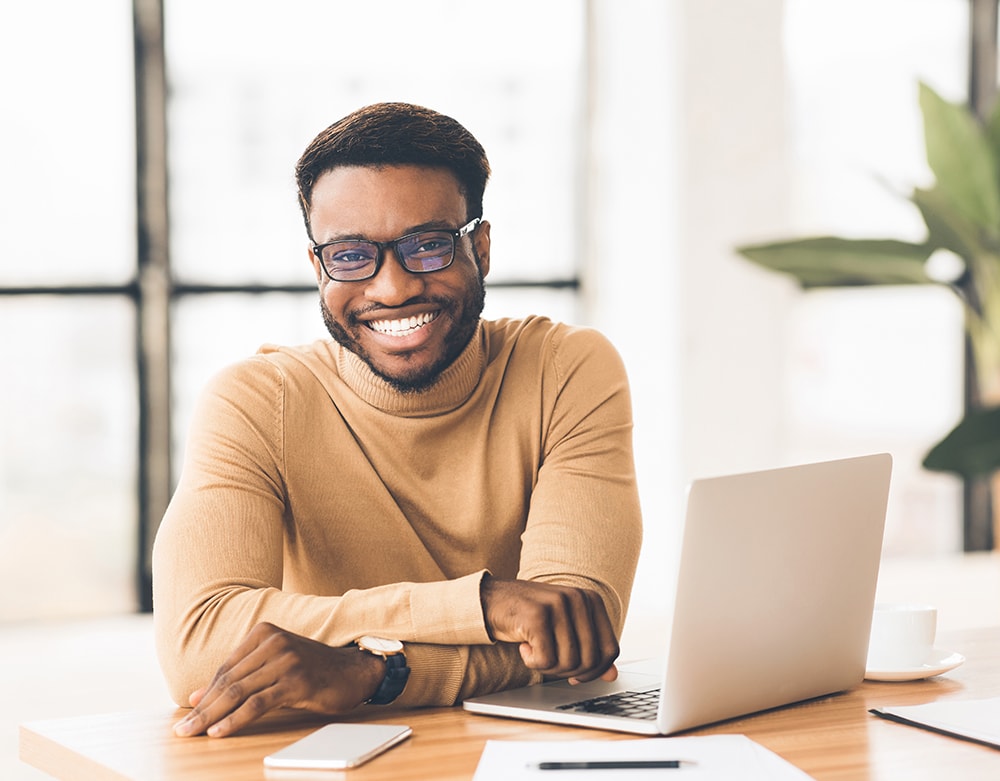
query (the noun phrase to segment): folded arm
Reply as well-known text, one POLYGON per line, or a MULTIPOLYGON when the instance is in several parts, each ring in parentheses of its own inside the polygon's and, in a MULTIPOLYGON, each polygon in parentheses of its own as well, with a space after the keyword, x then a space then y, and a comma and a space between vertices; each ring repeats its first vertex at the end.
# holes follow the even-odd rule
MULTIPOLYGON (((449 705, 468 696, 540 680, 545 675, 585 679, 611 674, 639 548, 640 522, 631 453, 631 416, 624 373, 614 351, 601 338, 583 333, 580 345, 564 345, 556 362, 558 380, 549 384, 543 442, 521 539, 519 569, 487 579, 483 567, 457 575, 398 582, 403 572, 370 572, 355 560, 344 577, 362 587, 345 589, 292 581, 299 569, 288 564, 296 549, 315 544, 304 536, 317 530, 299 525, 288 492, 283 415, 260 414, 284 394, 281 373, 254 371, 238 378, 238 393, 227 386, 210 391, 197 416, 184 474, 158 535, 154 551, 154 602, 158 651, 172 694, 182 704, 194 694, 202 715, 231 684, 234 668, 247 669, 243 658, 273 658, 301 658, 317 660, 329 651, 330 660, 319 668, 352 670, 358 653, 350 643, 365 633, 403 640, 412 673, 398 705, 449 705), (283 642, 264 642, 260 634, 282 636, 283 642)), ((271 693, 273 703, 333 711, 364 700, 365 691, 345 690, 346 701, 309 698, 293 688, 271 693)), ((342 564, 336 544, 330 548, 328 569, 336 573, 342 564)), ((364 517, 348 533, 364 534, 364 517)), ((399 565, 411 564, 407 550, 400 551, 399 565)), ((329 686, 320 677, 304 688, 329 686)))

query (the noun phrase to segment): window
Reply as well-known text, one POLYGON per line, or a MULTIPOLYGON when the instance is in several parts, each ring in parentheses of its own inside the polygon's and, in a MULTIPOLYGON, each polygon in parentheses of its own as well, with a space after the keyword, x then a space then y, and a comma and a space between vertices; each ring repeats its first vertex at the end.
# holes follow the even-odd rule
POLYGON ((488 280, 487 309, 512 314, 542 312, 571 321, 580 319, 576 310, 577 254, 564 237, 573 235, 578 205, 573 186, 582 144, 580 122, 585 82, 583 3, 567 0, 540 5, 520 0, 500 5, 464 4, 443 0, 417 4, 401 0, 362 4, 334 4, 315 0, 286 5, 281 13, 246 13, 247 2, 220 0, 206 4, 167 3, 165 20, 170 83, 172 266, 180 284, 214 294, 178 296, 174 309, 174 391, 177 403, 173 426, 175 464, 180 458, 191 405, 208 376, 226 363, 253 353, 262 342, 301 343, 326 336, 316 301, 314 276, 306 254, 307 244, 295 196, 293 166, 303 149, 320 130, 354 109, 373 102, 398 100, 426 105, 454 116, 476 135, 487 150, 494 173, 486 192, 485 216, 492 222, 496 263, 488 280), (255 297, 238 289, 247 285, 300 287, 302 291, 255 297), (232 292, 212 293, 215 286, 228 286, 232 292), (531 247, 525 254, 504 247, 531 247), (491 36, 474 34, 488 25, 491 36))
MULTIPOLYGON (((0 437, 18 445, 0 454, 0 588, 21 596, 0 606, 0 620, 128 611, 148 604, 148 529, 162 513, 147 485, 173 478, 180 463, 191 406, 208 377, 224 365, 254 353, 262 342, 299 343, 325 336, 294 191, 293 164, 312 137, 331 122, 366 102, 400 100, 425 104, 455 116, 483 141, 495 170, 485 201, 497 255, 488 283, 486 315, 541 313, 578 322, 578 249, 566 241, 577 223, 585 73, 585 4, 574 0, 471 5, 449 0, 416 3, 399 0, 352 4, 305 0, 283 5, 232 0, 164 0, 163 14, 168 100, 166 104, 170 279, 158 298, 143 291, 138 272, 132 4, 119 0, 94 7, 63 1, 19 7, 18 22, 0 30, 2 72, 31 74, 8 84, 18 111, 5 114, 0 222, 0 326, 15 337, 7 355, 17 369, 3 386, 0 437), (150 350, 137 330, 162 306, 167 307, 166 332, 152 335, 171 351, 150 350), (169 376, 170 404, 147 408, 150 382, 169 376), (167 426, 169 443, 150 455, 149 433, 167 426)), ((135 0, 136 8, 157 11, 157 1, 135 0)), ((164 150, 142 149, 147 159, 164 150)))
MULTIPOLYGON (((936 0, 885 0, 881 2, 786 0, 785 34, 794 156, 791 217, 796 235, 840 235, 921 240, 925 231, 919 213, 906 199, 912 188, 932 181, 925 159, 917 83, 923 79, 951 101, 965 101, 968 81, 968 6, 936 0)), ((961 310, 953 296, 942 288, 918 287, 812 291, 801 297, 792 316, 786 362, 787 440, 795 459, 807 460, 818 452, 858 452, 890 448, 896 457, 885 542, 886 554, 929 554, 961 549, 960 484, 953 477, 925 472, 920 465, 924 453, 960 419, 962 407, 961 310)))
POLYGON ((90 5, 64 1, 57 4, 21 4, 0 27, 0 72, 17 77, 4 79, 2 115, 4 142, 0 147, 0 293, 0 327, 4 336, 4 380, 0 385, 0 594, 10 595, 0 602, 0 620, 134 610, 138 602, 134 583, 136 552, 137 393, 135 364, 134 257, 135 213, 132 51, 130 9, 125 0, 90 5), (77 30, 105 30, 100 47, 77 30), (56 11, 61 23, 51 24, 56 11))

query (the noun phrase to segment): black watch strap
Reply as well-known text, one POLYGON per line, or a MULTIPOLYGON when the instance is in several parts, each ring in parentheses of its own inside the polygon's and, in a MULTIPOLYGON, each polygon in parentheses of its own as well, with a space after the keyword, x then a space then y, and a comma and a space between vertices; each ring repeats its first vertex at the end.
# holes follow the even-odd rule
POLYGON ((404 653, 396 653, 385 657, 386 673, 380 685, 372 697, 366 701, 367 704, 384 705, 391 703, 402 693, 408 680, 410 669, 407 665, 404 653))

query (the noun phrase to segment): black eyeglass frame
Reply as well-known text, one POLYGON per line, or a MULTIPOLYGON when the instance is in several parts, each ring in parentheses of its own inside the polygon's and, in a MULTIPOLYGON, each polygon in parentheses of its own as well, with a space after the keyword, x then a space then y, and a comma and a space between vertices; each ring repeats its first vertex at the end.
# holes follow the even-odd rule
POLYGON ((405 271, 415 274, 435 273, 449 267, 454 261, 457 241, 475 230, 482 222, 482 217, 476 217, 458 229, 430 229, 413 232, 386 242, 381 242, 365 239, 342 239, 320 244, 314 244, 312 250, 328 278, 337 282, 355 282, 368 280, 377 275, 382 266, 386 251, 392 249, 396 260, 405 271), (323 259, 322 252, 326 247, 346 242, 375 246, 377 251, 371 272, 363 276, 344 280, 335 278, 323 259), (398 248, 400 244, 415 237, 430 233, 445 234, 452 237, 451 253, 447 263, 432 269, 412 269, 407 266, 398 248))

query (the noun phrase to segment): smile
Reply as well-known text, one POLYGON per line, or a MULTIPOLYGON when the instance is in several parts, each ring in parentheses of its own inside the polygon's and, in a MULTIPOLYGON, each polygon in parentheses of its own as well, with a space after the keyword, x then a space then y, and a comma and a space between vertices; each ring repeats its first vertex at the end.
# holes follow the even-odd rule
POLYGON ((407 318, 387 320, 376 320, 365 323, 368 327, 378 333, 393 336, 407 336, 425 326, 437 318, 439 312, 429 312, 407 318))

